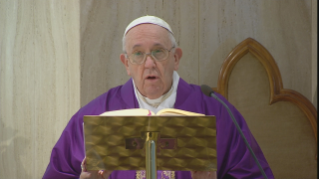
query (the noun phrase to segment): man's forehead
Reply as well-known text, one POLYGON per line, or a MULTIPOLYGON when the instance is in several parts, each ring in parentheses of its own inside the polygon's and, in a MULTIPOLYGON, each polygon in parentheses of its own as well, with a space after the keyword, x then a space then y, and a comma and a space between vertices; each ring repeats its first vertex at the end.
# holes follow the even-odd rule
MULTIPOLYGON (((154 48, 158 47, 162 47, 160 48, 164 47, 164 45, 160 43, 154 43, 152 47, 154 48)), ((134 49, 137 48, 143 48, 143 45, 141 44, 136 44, 135 45, 134 44, 132 48, 134 49)))
POLYGON ((126 35, 126 46, 130 48, 130 49, 147 47, 148 48, 165 47, 169 46, 171 41, 169 39, 169 33, 166 29, 156 25, 152 24, 141 24, 130 30, 126 35))

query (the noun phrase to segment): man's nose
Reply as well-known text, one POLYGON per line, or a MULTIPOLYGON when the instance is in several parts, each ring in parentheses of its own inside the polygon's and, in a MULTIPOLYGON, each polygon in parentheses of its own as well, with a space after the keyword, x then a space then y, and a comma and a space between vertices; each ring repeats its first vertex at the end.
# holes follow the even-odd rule
POLYGON ((150 56, 152 55, 147 55, 145 61, 145 67, 147 68, 151 68, 155 67, 155 60, 150 56))

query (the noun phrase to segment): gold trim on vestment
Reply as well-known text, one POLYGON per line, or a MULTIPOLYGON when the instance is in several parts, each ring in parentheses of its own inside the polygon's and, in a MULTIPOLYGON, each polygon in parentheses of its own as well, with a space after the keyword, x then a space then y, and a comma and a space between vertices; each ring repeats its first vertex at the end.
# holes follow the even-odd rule
MULTIPOLYGON (((166 179, 168 178, 164 178, 167 177, 169 178, 167 179, 175 179, 175 171, 162 171, 161 176, 161 178, 159 179, 166 179)), ((136 172, 136 179, 145 179, 146 175, 146 172, 144 171, 139 170, 137 171, 136 172)))

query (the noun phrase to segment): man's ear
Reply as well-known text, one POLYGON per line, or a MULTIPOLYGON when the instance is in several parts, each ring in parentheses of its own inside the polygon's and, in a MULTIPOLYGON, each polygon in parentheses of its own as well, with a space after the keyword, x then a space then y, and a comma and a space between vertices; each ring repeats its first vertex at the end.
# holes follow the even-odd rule
POLYGON ((130 76, 131 75, 128 62, 128 59, 127 59, 125 54, 123 52, 120 56, 120 59, 123 64, 125 67, 128 75, 130 76))
POLYGON ((181 48, 178 48, 178 46, 175 50, 174 55, 174 60, 175 60, 174 64, 175 62, 174 66, 174 70, 177 71, 179 66, 179 63, 183 53, 181 48))

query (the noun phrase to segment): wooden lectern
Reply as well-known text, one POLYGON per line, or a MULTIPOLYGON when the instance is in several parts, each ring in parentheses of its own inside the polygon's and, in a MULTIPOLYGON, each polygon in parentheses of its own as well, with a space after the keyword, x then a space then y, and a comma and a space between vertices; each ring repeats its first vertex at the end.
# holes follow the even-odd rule
POLYGON ((215 116, 121 116, 112 117, 106 116, 84 116, 84 130, 87 170, 146 170, 147 179, 155 179, 157 170, 182 171, 217 171, 216 135, 216 121, 215 116))

